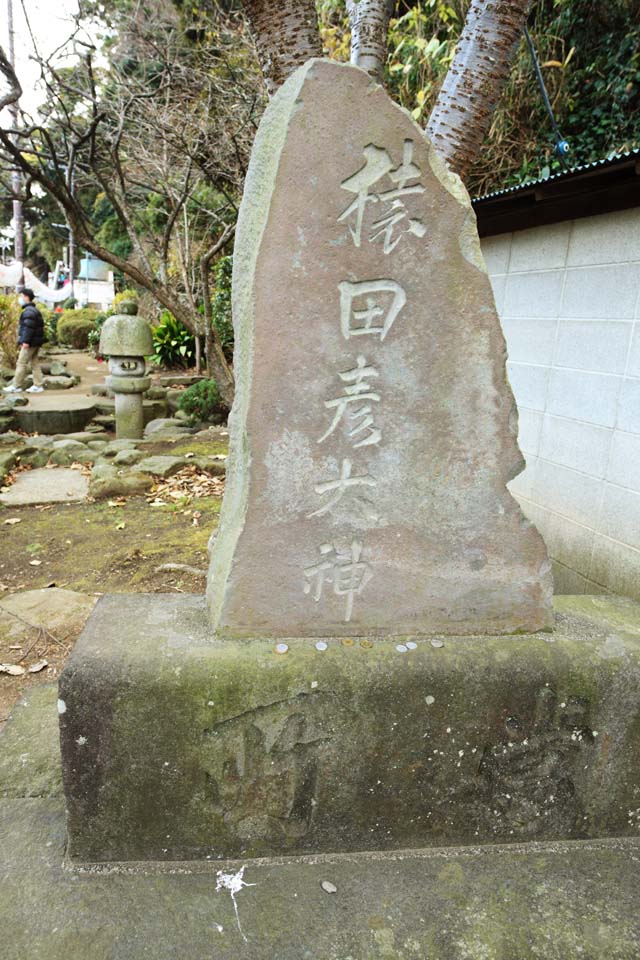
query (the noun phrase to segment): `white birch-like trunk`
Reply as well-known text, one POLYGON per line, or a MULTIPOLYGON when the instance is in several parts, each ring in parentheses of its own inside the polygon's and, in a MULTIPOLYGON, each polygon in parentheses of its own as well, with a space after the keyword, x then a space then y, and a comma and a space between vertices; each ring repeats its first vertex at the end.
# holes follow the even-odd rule
POLYGON ((388 25, 395 6, 394 0, 347 0, 347 8, 351 33, 351 63, 362 68, 381 82, 387 58, 388 36, 388 25))
POLYGON ((464 179, 479 152, 504 84, 509 74, 513 55, 527 17, 530 0, 472 0, 454 58, 444 81, 426 128, 427 132, 438 152, 450 168, 464 179))
POLYGON ((314 0, 243 0, 243 5, 248 18, 254 39, 268 94, 272 96, 287 77, 310 58, 322 56, 322 49, 314 0))

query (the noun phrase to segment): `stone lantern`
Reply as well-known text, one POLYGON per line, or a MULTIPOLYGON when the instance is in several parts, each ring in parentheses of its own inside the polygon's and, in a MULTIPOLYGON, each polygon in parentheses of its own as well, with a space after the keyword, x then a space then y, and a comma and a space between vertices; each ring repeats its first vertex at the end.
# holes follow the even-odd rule
POLYGON ((121 313, 108 318, 103 325, 100 339, 99 350, 102 355, 109 358, 109 375, 106 380, 107 386, 115 395, 116 434, 118 439, 142 439, 144 429, 143 406, 143 395, 150 386, 150 378, 146 376, 145 356, 153 354, 153 342, 151 329, 147 321, 137 315, 138 305, 133 301, 125 301, 120 304, 121 313))

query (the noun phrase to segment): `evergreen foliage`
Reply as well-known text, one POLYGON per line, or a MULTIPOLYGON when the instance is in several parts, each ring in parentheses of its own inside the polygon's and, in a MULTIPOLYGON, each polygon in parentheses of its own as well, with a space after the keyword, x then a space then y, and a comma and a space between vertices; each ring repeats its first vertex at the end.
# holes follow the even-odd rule
POLYGON ((221 345, 228 360, 231 361, 233 357, 234 335, 232 320, 232 283, 233 255, 220 257, 215 266, 214 273, 215 291, 212 301, 212 322, 219 336, 221 345))
POLYGON ((57 328, 57 336, 60 343, 79 349, 87 349, 90 333, 95 327, 98 311, 88 308, 74 310, 65 310, 58 321, 57 328))
POLYGON ((211 421, 222 413, 222 400, 219 389, 214 380, 208 379, 198 382, 187 388, 182 394, 179 401, 179 409, 185 413, 194 421, 211 421))
POLYGON ((193 365, 195 358, 195 338, 180 321, 167 311, 163 311, 158 325, 153 328, 154 353, 151 359, 155 364, 169 368, 178 366, 187 367, 193 365))

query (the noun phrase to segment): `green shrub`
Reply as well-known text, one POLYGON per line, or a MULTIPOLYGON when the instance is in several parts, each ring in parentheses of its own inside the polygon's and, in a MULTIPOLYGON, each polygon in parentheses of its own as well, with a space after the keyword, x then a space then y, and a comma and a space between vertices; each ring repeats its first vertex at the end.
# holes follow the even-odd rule
POLYGON ((15 295, 0 295, 0 360, 8 367, 15 367, 18 355, 18 325, 20 309, 15 295))
POLYGON ((99 348, 99 343, 102 331, 102 328, 107 318, 112 312, 107 313, 109 314, 101 313, 96 317, 94 328, 89 332, 88 339, 88 346, 96 358, 100 357, 99 348))
POLYGON ((117 308, 119 304, 125 301, 138 301, 138 293, 133 289, 125 289, 115 294, 111 309, 109 312, 112 314, 117 314, 118 312, 117 308))
POLYGON ((70 297, 63 301, 62 306, 64 311, 71 310, 75 308, 78 302, 75 297, 70 297))
POLYGON ((212 301, 212 317, 213 325, 219 336, 221 345, 227 360, 232 361, 234 345, 234 334, 232 322, 232 303, 231 299, 232 283, 233 255, 229 255, 221 258, 217 261, 214 272, 215 284, 215 291, 212 301))
POLYGON ((158 365, 169 367, 181 366, 186 367, 193 365, 195 361, 195 339, 183 324, 167 311, 162 311, 160 323, 153 328, 154 353, 151 360, 158 365))
POLYGON ((220 416, 223 412, 223 408, 219 388, 214 380, 202 380, 187 388, 182 394, 179 401, 178 408, 194 420, 203 421, 210 421, 220 416))
POLYGON ((89 335, 95 327, 98 311, 90 308, 85 308, 77 310, 65 310, 58 321, 57 334, 60 343, 79 349, 86 349, 88 345, 89 335))

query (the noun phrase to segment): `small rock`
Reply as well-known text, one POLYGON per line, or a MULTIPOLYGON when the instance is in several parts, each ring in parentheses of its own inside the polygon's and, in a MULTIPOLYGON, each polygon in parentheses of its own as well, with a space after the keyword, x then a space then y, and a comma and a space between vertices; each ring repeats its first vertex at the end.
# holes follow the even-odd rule
POLYGON ((96 499, 140 494, 146 492, 153 484, 153 476, 140 473, 121 471, 110 464, 96 464, 92 471, 89 487, 89 494, 96 499))
POLYGON ((154 400, 163 400, 167 397, 167 392, 166 388, 158 386, 152 386, 146 391, 145 396, 147 399, 154 400))
POLYGON ((43 384, 45 390, 62 390, 69 389, 74 386, 74 378, 66 376, 47 376, 49 377, 44 377, 43 384))
POLYGON ((146 426, 144 432, 145 438, 159 434, 170 435, 170 434, 184 436, 188 431, 186 424, 173 418, 159 418, 150 421, 146 426))
POLYGON ((49 458, 52 463, 61 466, 65 466, 77 461, 81 461, 86 458, 91 459, 97 455, 94 451, 90 451, 84 444, 71 440, 61 440, 53 442, 53 448, 49 458))
POLYGON ((136 448, 136 441, 132 439, 120 439, 109 442, 104 448, 102 455, 105 457, 113 457, 120 452, 126 450, 131 450, 136 448))
POLYGON ((73 440, 80 443, 87 444, 95 439, 94 433, 86 431, 81 431, 83 432, 71 433, 62 437, 56 437, 56 439, 68 439, 73 440))
POLYGON ((16 464, 16 455, 10 451, 5 453, 0 453, 0 481, 4 479, 10 472, 16 464))
POLYGON ((49 366, 49 371, 48 371, 51 376, 63 376, 68 377, 72 375, 67 371, 67 361, 57 360, 53 360, 49 366))
POLYGON ((321 881, 321 887, 324 892, 331 894, 337 893, 337 887, 331 882, 327 880, 321 881))
POLYGON ((139 462, 136 467, 137 471, 164 478, 170 477, 188 464, 188 461, 181 457, 161 456, 152 456, 144 459, 139 462))
POLYGON ((106 385, 102 384, 92 384, 90 388, 90 392, 93 396, 106 397, 113 397, 113 393, 108 389, 106 385))
POLYGON ((113 459, 113 464, 120 466, 130 466, 139 462, 144 456, 144 452, 134 449, 125 449, 118 451, 113 459))
POLYGON ((226 475, 226 467, 225 460, 213 460, 208 458, 196 457, 191 459, 190 463, 197 465, 198 469, 212 476, 221 477, 226 475))
POLYGON ((37 450, 48 449, 53 446, 54 438, 45 434, 40 436, 33 436, 26 439, 24 448, 23 449, 23 453, 30 453, 37 450))

